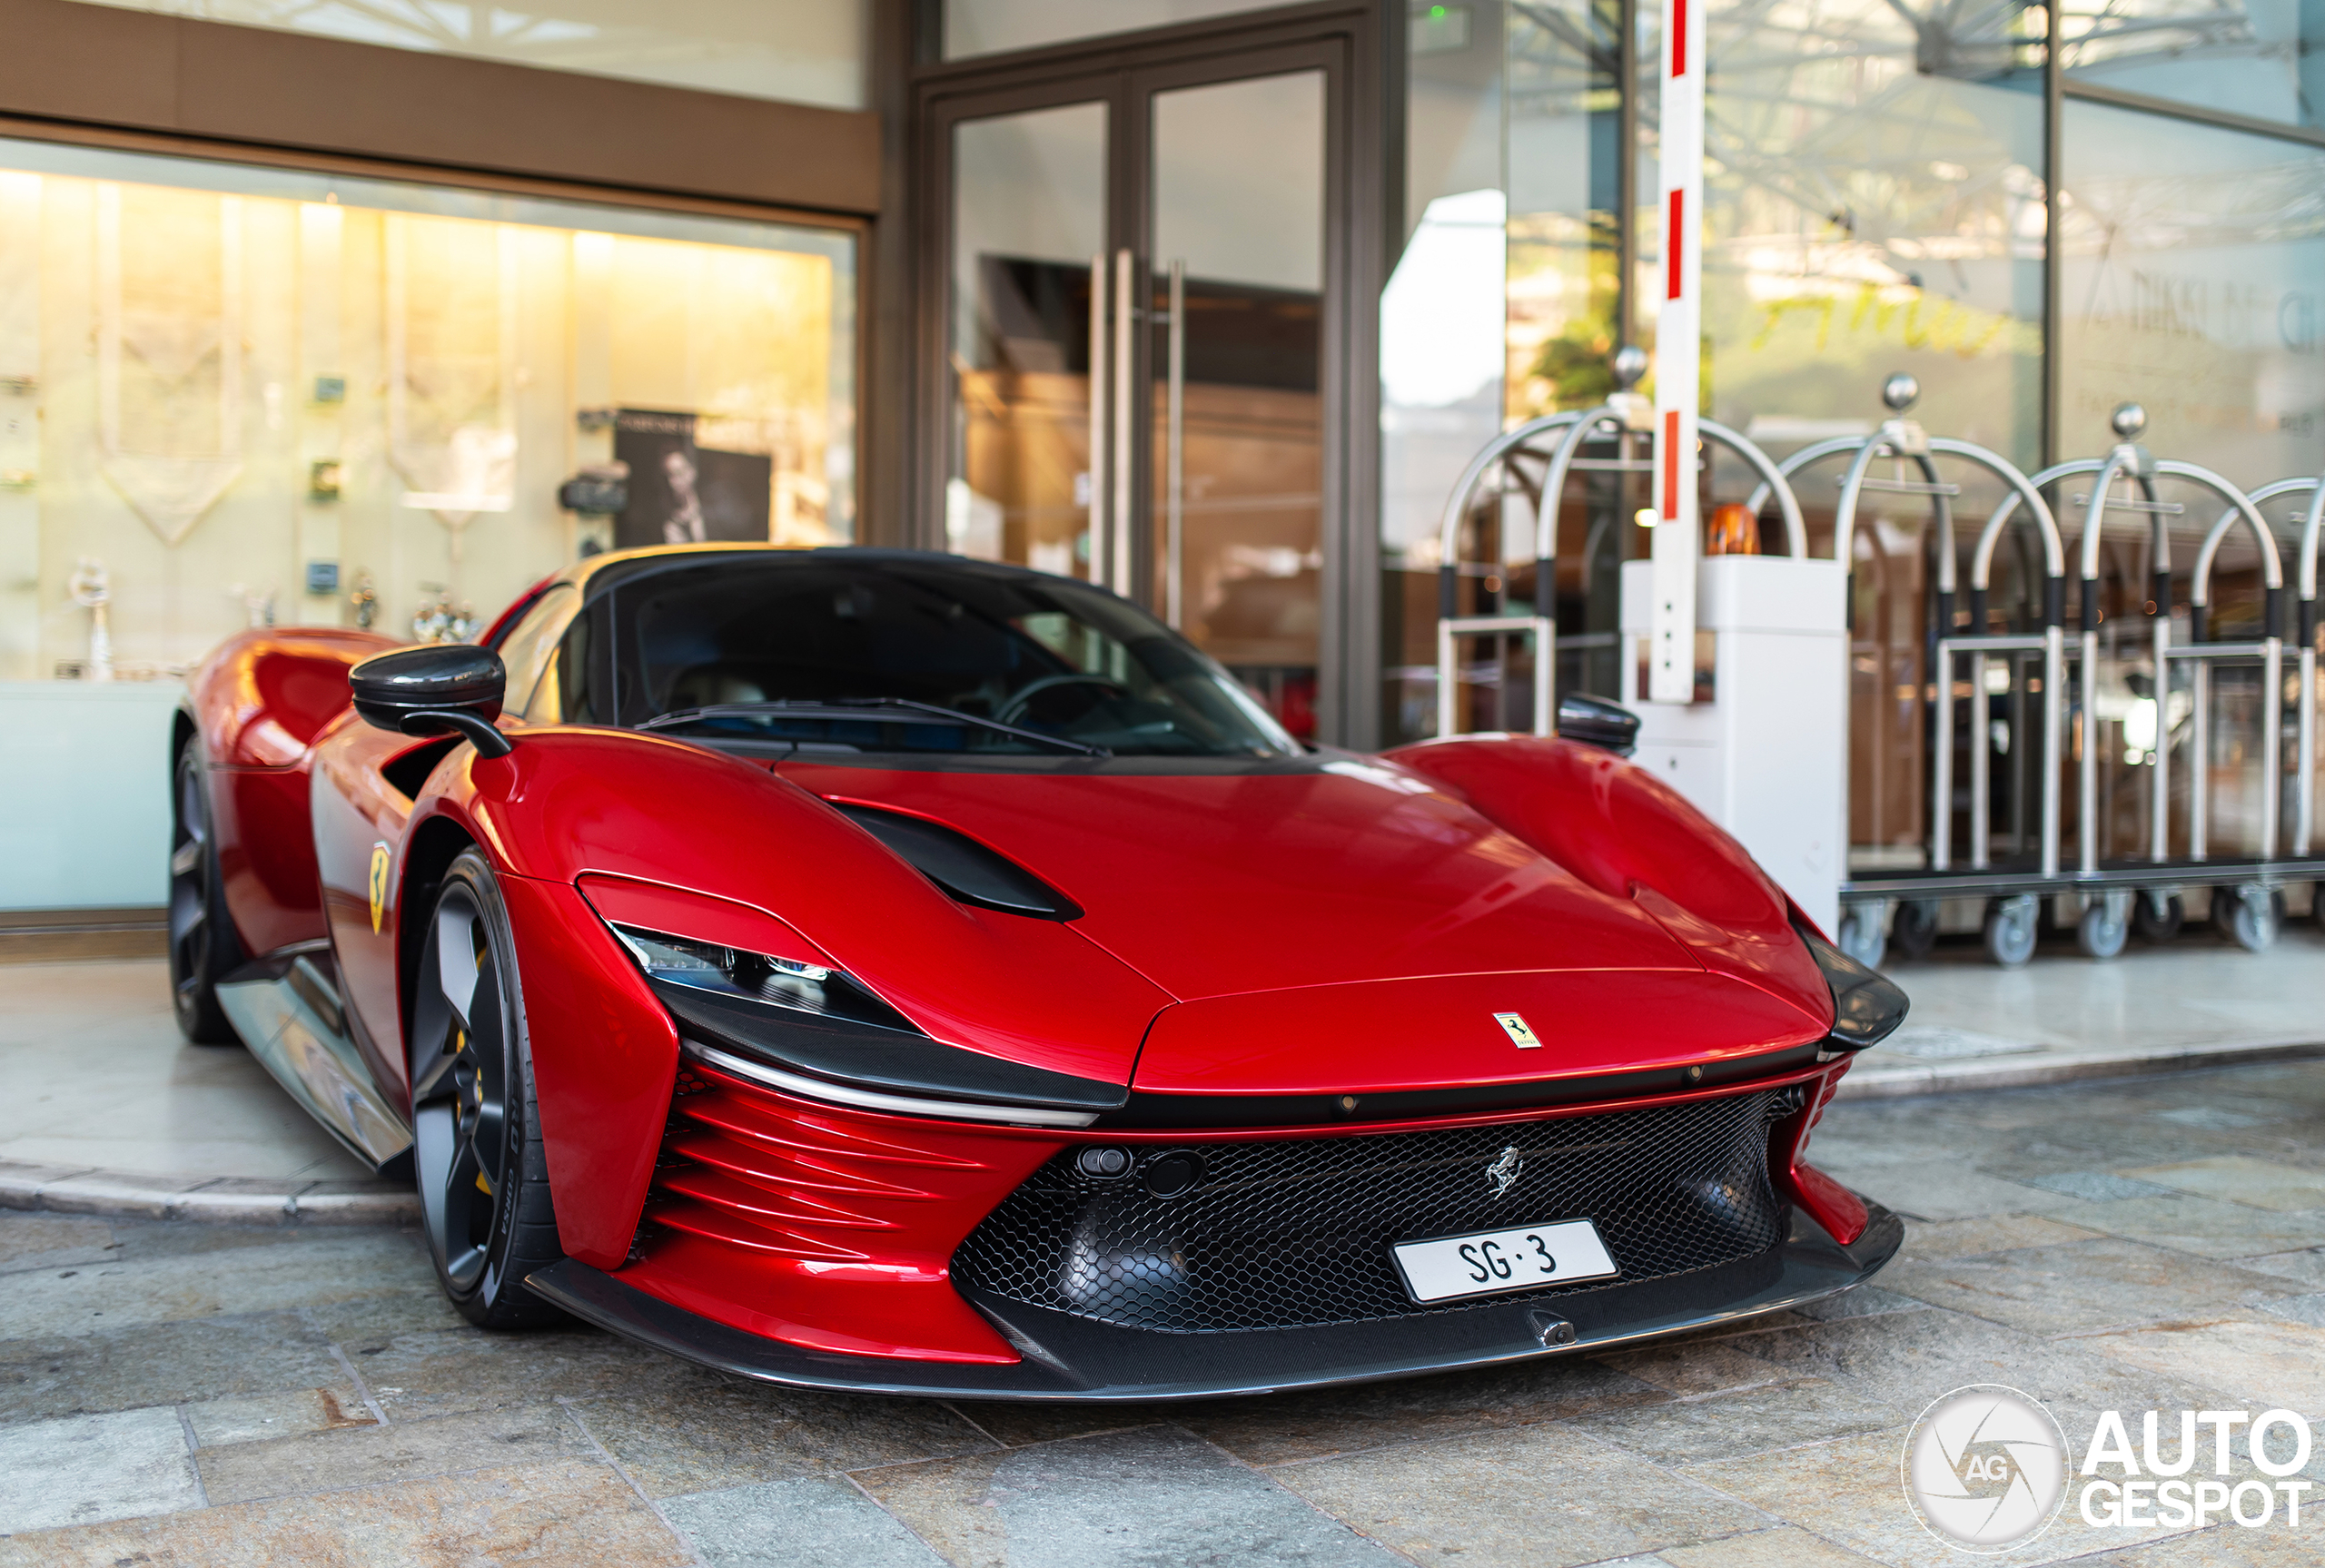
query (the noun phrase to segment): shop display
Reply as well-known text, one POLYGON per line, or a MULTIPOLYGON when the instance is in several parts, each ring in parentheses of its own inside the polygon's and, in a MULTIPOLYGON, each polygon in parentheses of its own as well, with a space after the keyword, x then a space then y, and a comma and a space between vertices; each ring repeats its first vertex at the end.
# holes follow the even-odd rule
POLYGON ((83 678, 105 683, 114 679, 108 608, 112 594, 107 572, 101 562, 85 557, 79 560, 68 585, 73 602, 90 612, 87 660, 83 668, 83 678))
POLYGON ((565 479, 605 473, 618 459, 614 409, 655 410, 668 430, 634 502, 658 508, 648 536, 839 543, 853 537, 854 237, 846 231, 669 213, 0 139, 0 483, 26 592, 0 595, 0 681, 94 671, 79 618, 55 613, 81 557, 106 562, 114 678, 179 672, 248 624, 322 618, 445 635, 561 564, 613 543, 609 518, 559 504, 565 479), (367 597, 311 577, 310 563, 343 561, 371 573, 367 597))

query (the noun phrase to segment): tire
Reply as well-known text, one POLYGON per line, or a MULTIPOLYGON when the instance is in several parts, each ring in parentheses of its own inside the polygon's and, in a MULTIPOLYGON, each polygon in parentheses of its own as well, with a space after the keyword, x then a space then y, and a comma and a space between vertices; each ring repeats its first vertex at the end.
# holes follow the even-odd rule
POLYGON ((2078 947, 2085 955, 2101 962, 2120 956, 2127 943, 2132 922, 2129 903, 2136 901, 2118 893, 2096 895, 2086 906, 2078 922, 2076 935, 2078 947))
POLYGON ((413 1159, 431 1256, 447 1297, 471 1322, 489 1328, 524 1328, 560 1323, 566 1315, 523 1288, 528 1274, 563 1257, 558 1238, 510 921, 493 873, 482 856, 471 849, 458 856, 445 874, 433 902, 415 986, 410 1048, 414 1135, 413 1159))
POLYGON ((173 823, 167 918, 169 971, 174 1016, 183 1038, 198 1045, 230 1045, 241 1042, 216 998, 216 984, 246 961, 223 899, 217 849, 199 737, 190 735, 176 756, 173 779, 173 823))
POLYGON ((2039 900, 2030 893, 1995 899, 1990 902, 1984 922, 1984 945, 1991 959, 2002 967, 2016 968, 2030 961, 2036 943, 2039 900))
POLYGON ((2228 907, 2224 920, 2216 914, 2215 922, 2236 945, 2253 954, 2264 952, 2273 945, 2282 922, 2282 894, 2257 884, 2246 884, 2236 888, 2215 890, 2215 910, 2223 894, 2227 895, 2228 907))
POLYGON ((2148 892, 2142 892, 2134 898, 2132 927, 2143 941, 2159 943, 2171 942, 2177 937, 2184 919, 2184 900, 2177 892, 2162 901, 2160 907, 2148 892))
POLYGON ((1938 933, 1939 906, 1937 900, 1916 900, 1902 901, 1893 920, 1890 936, 1891 944, 1902 957, 1911 960, 1925 959, 1934 949, 1938 933))

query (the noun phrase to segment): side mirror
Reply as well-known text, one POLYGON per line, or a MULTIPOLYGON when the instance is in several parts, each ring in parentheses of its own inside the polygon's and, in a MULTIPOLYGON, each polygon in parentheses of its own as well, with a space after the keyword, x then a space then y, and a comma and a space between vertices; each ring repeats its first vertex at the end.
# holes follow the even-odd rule
POLYGON ((1640 723, 1638 716, 1613 701, 1586 693, 1561 694, 1557 705, 1556 732, 1560 738, 1598 746, 1625 757, 1630 755, 1636 746, 1640 723))
POLYGON ((366 723, 382 729, 416 735, 458 733, 470 741, 482 757, 506 756, 513 747, 491 721, 500 714, 506 681, 505 666, 493 650, 465 644, 442 644, 397 649, 365 659, 349 670, 354 709, 366 723))

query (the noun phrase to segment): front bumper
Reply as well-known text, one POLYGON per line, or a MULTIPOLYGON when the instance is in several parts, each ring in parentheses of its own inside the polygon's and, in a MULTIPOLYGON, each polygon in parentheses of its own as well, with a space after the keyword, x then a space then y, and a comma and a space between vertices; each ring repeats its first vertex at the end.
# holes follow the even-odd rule
POLYGON ((1559 1295, 1548 1304, 1509 1304, 1322 1326, 1174 1334, 1120 1327, 1047 1309, 965 1293, 1022 1355, 1011 1365, 939 1363, 815 1351, 737 1330, 666 1303, 597 1269, 568 1259, 531 1274, 528 1288, 585 1321, 680 1357, 730 1374, 791 1386, 933 1397, 1120 1402, 1182 1400, 1375 1381, 1459 1368, 1511 1364, 1591 1350, 1721 1324, 1835 1295, 1868 1279, 1893 1257, 1904 1238, 1901 1220, 1869 1200, 1870 1223, 1854 1242, 1844 1247, 1796 1206, 1786 1240, 1764 1253, 1687 1274, 1559 1295), (1543 1333, 1562 1319, 1574 1329, 1572 1341, 1546 1346, 1543 1333))

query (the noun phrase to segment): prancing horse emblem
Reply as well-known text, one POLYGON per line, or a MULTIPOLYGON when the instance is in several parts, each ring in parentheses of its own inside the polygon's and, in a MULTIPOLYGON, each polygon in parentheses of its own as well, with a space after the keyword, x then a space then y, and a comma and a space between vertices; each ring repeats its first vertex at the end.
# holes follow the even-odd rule
POLYGON ((1522 1168, 1522 1153, 1515 1146, 1505 1148, 1497 1159, 1486 1168, 1485 1176, 1492 1186, 1494 1198, 1500 1198, 1519 1180, 1522 1168))
POLYGON ((375 934, 381 931, 389 889, 391 855, 390 848, 385 843, 376 843, 372 849, 368 875, 368 891, 371 928, 375 934))

